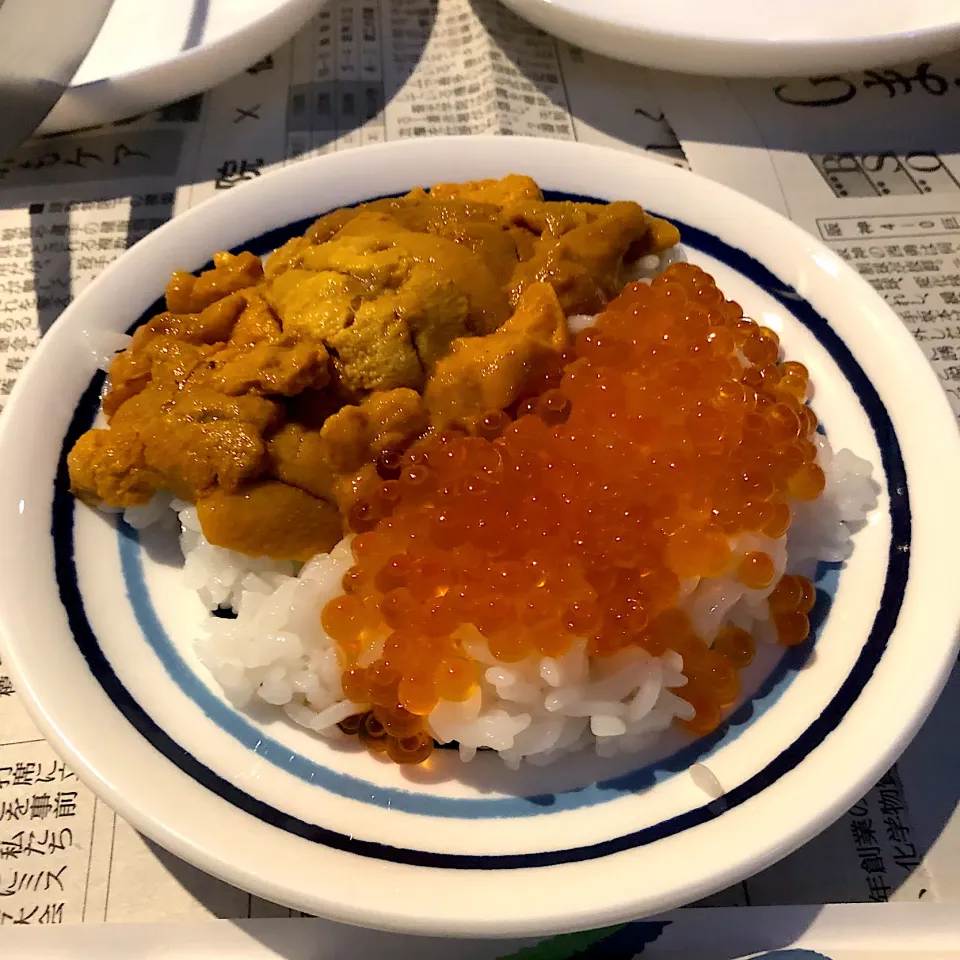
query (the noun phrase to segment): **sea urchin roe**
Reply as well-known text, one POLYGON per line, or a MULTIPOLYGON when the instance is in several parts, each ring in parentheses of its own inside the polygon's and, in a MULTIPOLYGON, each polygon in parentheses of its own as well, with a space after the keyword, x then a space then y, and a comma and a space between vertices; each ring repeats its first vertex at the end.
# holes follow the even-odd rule
POLYGON ((322 622, 342 656, 344 694, 373 709, 357 727, 363 743, 399 762, 418 762, 429 754, 429 716, 440 702, 464 703, 478 691, 491 655, 507 665, 542 656, 562 657, 574 642, 585 642, 588 655, 602 658, 634 646, 658 656, 670 648, 682 656, 689 685, 677 691, 695 710, 686 727, 699 735, 713 730, 739 693, 739 671, 753 660, 754 642, 749 632, 725 625, 716 637, 702 638, 677 605, 682 583, 692 578, 728 578, 751 590, 768 590, 770 616, 782 644, 793 645, 807 639, 814 592, 809 580, 781 575, 770 552, 754 548, 758 534, 777 540, 791 524, 790 499, 815 499, 823 490, 823 478, 812 437, 818 421, 801 402, 807 393, 808 371, 798 363, 780 363, 777 334, 744 318, 740 307, 724 299, 706 272, 678 263, 651 284, 631 284, 584 333, 559 374, 544 379, 541 391, 514 407, 514 416, 492 409, 472 424, 470 433, 428 434, 400 456, 382 457, 376 474, 360 485, 352 548, 355 564, 344 578, 344 595, 327 603, 322 622))

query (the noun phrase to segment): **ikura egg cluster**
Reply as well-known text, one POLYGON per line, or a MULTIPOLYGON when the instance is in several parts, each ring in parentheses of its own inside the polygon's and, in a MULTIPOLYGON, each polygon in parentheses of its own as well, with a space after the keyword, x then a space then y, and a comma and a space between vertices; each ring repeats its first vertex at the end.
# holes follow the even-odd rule
POLYGON ((687 728, 699 735, 713 730, 739 693, 739 672, 754 656, 754 639, 746 630, 724 625, 715 637, 699 637, 681 606, 697 578, 734 578, 751 591, 766 591, 770 617, 781 644, 794 645, 807 638, 815 591, 807 579, 780 575, 771 554, 737 546, 746 533, 781 539, 791 523, 790 501, 813 500, 826 484, 813 439, 818 420, 806 404, 808 372, 800 363, 780 361, 775 332, 744 318, 740 306, 723 298, 709 274, 679 263, 649 284, 631 284, 575 342, 574 350, 510 413, 493 409, 477 420, 470 433, 430 433, 404 452, 386 453, 350 513, 355 563, 343 580, 343 594, 324 607, 321 623, 339 647, 345 697, 369 708, 341 726, 398 762, 421 762, 433 749, 428 717, 440 700, 463 701, 481 684, 485 666, 472 655, 484 641, 495 659, 508 664, 530 657, 561 657, 578 638, 586 638, 588 655, 605 658, 633 644, 657 656, 670 648, 681 655, 688 684, 675 691, 695 708, 687 728))

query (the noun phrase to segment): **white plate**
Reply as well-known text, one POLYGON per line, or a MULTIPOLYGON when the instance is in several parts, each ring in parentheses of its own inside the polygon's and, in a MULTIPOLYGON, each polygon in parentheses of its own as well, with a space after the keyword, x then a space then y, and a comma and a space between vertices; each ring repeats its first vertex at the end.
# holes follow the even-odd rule
POLYGON ((960 537, 955 481, 960 472, 960 439, 940 385, 906 329, 873 290, 819 242, 766 208, 712 182, 648 159, 605 149, 522 138, 467 138, 403 142, 305 161, 201 204, 139 242, 79 296, 44 339, 0 421, 0 630, 4 655, 38 725, 93 789, 144 832, 180 856, 246 889, 312 913, 356 923, 408 931, 489 936, 594 927, 689 902, 762 869, 820 831, 874 783, 919 728, 955 659, 960 599, 955 583, 960 537), (283 721, 243 715, 228 705, 192 652, 199 607, 156 542, 141 546, 133 531, 75 503, 66 490, 63 456, 94 415, 102 381, 89 348, 89 333, 127 328, 155 305, 173 268, 200 268, 215 250, 240 246, 266 253, 324 210, 438 181, 502 175, 527 172, 548 189, 605 199, 632 198, 680 223, 689 258, 715 272, 725 292, 781 334, 787 353, 810 366, 817 391, 815 408, 836 446, 849 446, 874 463, 882 500, 844 569, 820 579, 821 603, 831 609, 812 643, 785 653, 768 647, 731 720, 709 739, 690 743, 677 730, 660 751, 610 762, 578 756, 546 770, 508 771, 494 755, 461 766, 454 751, 437 751, 433 772, 384 765, 365 753, 340 751, 283 721), (712 802, 686 768, 705 756, 727 795, 712 802))
POLYGON ((702 0, 671 0, 655 4, 641 0, 503 0, 504 4, 538 26, 578 46, 624 61, 671 71, 707 75, 765 77, 863 69, 939 54, 960 46, 960 10, 955 0, 809 0, 798 3, 734 0, 724 3, 706 3, 702 0))
POLYGON ((149 3, 144 0, 115 0, 104 26, 63 97, 35 133, 43 135, 120 120, 206 90, 231 77, 284 44, 316 13, 325 0, 165 0, 161 3, 149 3))

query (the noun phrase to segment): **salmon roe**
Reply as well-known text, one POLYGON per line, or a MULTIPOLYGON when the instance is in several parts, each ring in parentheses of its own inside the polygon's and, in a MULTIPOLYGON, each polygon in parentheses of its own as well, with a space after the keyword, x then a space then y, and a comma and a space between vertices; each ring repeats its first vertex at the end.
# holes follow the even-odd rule
POLYGON ((345 696, 368 709, 340 726, 397 763, 420 763, 433 749, 425 720, 441 701, 462 702, 477 694, 485 668, 482 646, 503 663, 564 654, 576 640, 585 639, 589 655, 600 657, 637 645, 658 656, 670 648, 681 654, 689 684, 675 691, 695 708, 685 726, 698 735, 714 730, 739 693, 739 671, 754 658, 754 639, 745 629, 723 627, 710 647, 676 606, 682 582, 704 577, 734 577, 747 589, 769 592, 770 615, 781 643, 792 646, 806 639, 815 595, 809 580, 778 575, 774 558, 762 549, 736 550, 739 537, 754 543, 783 536, 791 521, 789 501, 819 497, 825 483, 812 440, 818 421, 807 405, 808 373, 801 363, 780 363, 777 334, 744 318, 740 306, 723 298, 709 275, 690 264, 675 264, 651 284, 630 284, 589 329, 578 334, 564 367, 508 413, 494 409, 477 418, 470 432, 433 432, 420 439, 361 488, 351 513, 353 565, 343 579, 343 594, 325 605, 321 622, 340 650, 345 696))

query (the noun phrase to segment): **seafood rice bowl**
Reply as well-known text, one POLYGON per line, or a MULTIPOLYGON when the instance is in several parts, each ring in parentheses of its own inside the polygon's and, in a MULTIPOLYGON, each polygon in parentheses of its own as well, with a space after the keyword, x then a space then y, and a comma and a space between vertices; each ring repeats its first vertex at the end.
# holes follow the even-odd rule
POLYGON ((424 764, 442 746, 470 763, 479 751, 496 752, 507 766, 545 765, 579 749, 609 757, 646 748, 671 727, 697 737, 716 730, 740 695, 740 676, 761 644, 801 645, 809 637, 818 563, 843 563, 853 550, 852 535, 878 502, 871 464, 848 449, 833 450, 810 404, 814 388, 806 367, 783 355, 776 333, 746 316, 705 271, 682 261, 676 229, 631 203, 591 204, 545 200, 533 180, 513 178, 448 185, 329 214, 265 259, 221 253, 206 274, 173 274, 164 311, 128 338, 103 344, 108 381, 102 419, 70 452, 71 484, 76 496, 138 528, 178 520, 185 582, 210 613, 197 628, 196 652, 232 704, 241 709, 267 705, 321 738, 401 764, 424 764))

